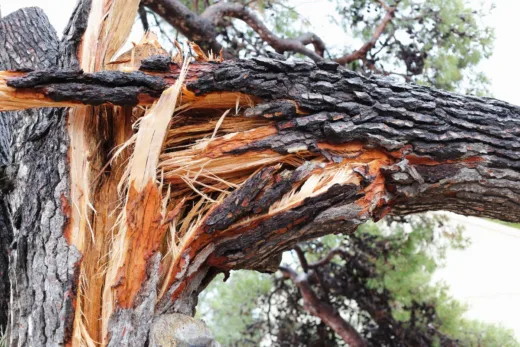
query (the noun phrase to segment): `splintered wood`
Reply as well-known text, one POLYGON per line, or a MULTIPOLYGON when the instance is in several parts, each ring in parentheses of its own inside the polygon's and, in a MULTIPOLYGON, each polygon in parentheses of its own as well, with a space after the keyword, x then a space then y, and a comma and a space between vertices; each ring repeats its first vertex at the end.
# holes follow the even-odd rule
POLYGON ((111 314, 119 307, 128 308, 132 307, 135 298, 146 278, 147 261, 158 249, 164 238, 164 234, 172 220, 178 212, 181 206, 177 206, 173 211, 167 212, 168 197, 162 197, 162 184, 156 180, 157 169, 159 158, 170 123, 179 99, 187 65, 186 65, 176 84, 165 91, 157 103, 139 120, 137 133, 125 146, 134 146, 127 168, 127 174, 122 180, 124 205, 120 213, 111 242, 113 246, 109 258, 107 266, 103 297, 106 309, 103 313, 103 322, 108 323, 111 314))
MULTIPOLYGON (((112 172, 101 180, 97 179, 106 159, 99 155, 99 145, 104 142, 109 142, 111 146, 122 145, 129 133, 128 110, 123 108, 82 106, 73 108, 69 111, 68 132, 71 140, 70 157, 71 195, 72 205, 70 241, 84 256, 79 267, 79 283, 76 295, 76 306, 71 345, 76 346, 92 346, 104 344, 106 340, 102 334, 107 323, 102 320, 105 307, 102 297, 103 279, 111 247, 109 236, 115 222, 113 216, 118 200, 118 196, 115 183, 120 177, 122 173, 115 164, 112 172), (105 125, 111 121, 115 122, 106 129, 105 125)), ((107 64, 127 38, 133 24, 129 18, 134 18, 139 4, 139 0, 103 0, 91 2, 87 28, 84 34, 78 54, 81 67, 85 72, 93 72, 105 70, 107 64)))
POLYGON ((339 203, 351 203, 360 220, 382 205, 384 197, 384 179, 380 172, 381 167, 392 164, 396 159, 382 150, 370 149, 357 142, 338 145, 318 142, 314 148, 298 143, 281 150, 272 147, 268 141, 280 135, 284 128, 294 126, 293 122, 279 123, 280 118, 306 114, 295 101, 285 100, 273 107, 260 105, 262 98, 241 92, 218 91, 200 94, 187 88, 187 82, 196 80, 199 72, 213 69, 222 59, 205 53, 195 45, 190 45, 198 61, 208 64, 190 67, 182 52, 167 58, 167 63, 183 65, 165 74, 136 72, 143 61, 153 55, 166 55, 153 34, 149 33, 129 51, 116 58, 113 57, 128 35, 139 1, 105 0, 92 2, 88 24, 79 53, 81 67, 86 74, 105 70, 132 74, 125 88, 133 94, 126 100, 117 93, 110 94, 110 88, 119 88, 118 80, 101 75, 86 75, 82 72, 69 72, 51 77, 17 72, 0 72, 0 111, 38 106, 73 106, 69 114, 71 192, 69 205, 70 224, 66 230, 66 239, 82 253, 82 260, 77 265, 78 278, 71 346, 105 346, 132 335, 129 321, 136 320, 150 323, 154 315, 176 310, 177 299, 192 292, 204 280, 210 266, 221 270, 234 268, 242 258, 256 264, 251 255, 231 241, 242 237, 245 245, 273 244, 268 252, 280 251, 300 236, 292 233, 312 221, 320 211, 339 203), (83 90, 92 89, 88 98, 66 101, 61 92, 69 95, 66 84, 73 76, 87 81, 83 90), (85 106, 82 102, 98 105, 96 90, 104 88, 109 101, 99 106, 85 106), (28 75, 25 82, 17 80, 19 88, 8 86, 9 81, 28 75), (145 92, 136 86, 144 81, 152 86, 145 92))
MULTIPOLYGON (((84 255, 78 269, 79 277, 72 346, 107 345, 116 334, 126 334, 112 327, 122 315, 122 310, 133 310, 142 300, 143 291, 152 285, 157 314, 168 310, 191 284, 202 279, 210 266, 222 269, 231 269, 248 256, 235 250, 232 257, 223 252, 214 252, 217 245, 239 237, 257 239, 248 243, 275 242, 280 236, 303 227, 314 219, 320 211, 339 203, 349 203, 361 221, 385 204, 385 181, 380 168, 393 164, 403 154, 368 148, 361 142, 334 144, 318 141, 313 149, 306 144, 291 144, 282 151, 272 148, 269 141, 296 124, 292 121, 277 122, 286 116, 282 108, 302 115, 306 114, 292 101, 281 102, 282 111, 260 105, 260 98, 237 92, 219 92, 197 95, 185 87, 190 65, 185 61, 173 83, 151 107, 83 106, 72 109, 69 116, 69 134, 71 141, 71 220, 66 239, 84 255), (110 156, 100 156, 99 147, 110 148, 110 156), (152 272, 157 278, 153 284, 149 284, 152 272)), ((104 66, 114 70, 132 71, 149 54, 161 52, 154 36, 148 33, 141 43, 108 65, 108 55, 95 56, 106 62, 101 65, 90 60, 84 62, 86 71, 104 66)), ((296 238, 296 234, 278 245, 282 249, 296 238)), ((10 93, 20 92, 10 87, 3 86, 10 93)), ((101 45, 102 49, 112 52, 112 48, 101 45)), ((6 80, 17 77, 5 73, 6 80)))
MULTIPOLYGON (((361 141, 336 144, 320 141, 310 146, 307 142, 294 141, 285 146, 283 132, 299 124, 290 117, 307 115, 294 101, 287 100, 271 105, 262 103, 260 98, 239 92, 215 92, 199 95, 186 88, 186 80, 195 78, 186 60, 173 79, 169 79, 158 100, 150 99, 151 107, 79 106, 70 111, 69 120, 71 183, 70 224, 66 231, 67 240, 84 255, 78 266, 78 289, 75 300, 76 307, 71 346, 107 346, 114 337, 127 335, 125 310, 132 313, 143 301, 143 297, 152 298, 154 305, 142 319, 171 310, 179 298, 203 280, 209 268, 230 269, 244 263, 254 269, 261 258, 290 246, 300 235, 291 231, 303 228, 322 211, 337 204, 351 204, 349 210, 360 220, 385 214, 386 192, 382 169, 402 159, 404 154, 366 147, 361 141), (235 249, 229 241, 240 238, 248 245, 270 244, 265 254, 255 259, 243 249, 235 249), (273 144, 281 142, 282 150, 277 150, 273 144), (108 150, 102 155, 100 146, 108 150)), ((94 50, 96 55, 83 55, 82 67, 91 72, 101 68, 117 71, 135 71, 148 54, 164 53, 151 33, 129 51, 109 63, 115 48, 104 41, 114 39, 116 32, 108 35, 103 31, 87 32, 83 48, 94 50)), ((25 107, 22 100, 27 97, 27 106, 33 105, 35 96, 45 106, 48 101, 46 96, 37 96, 31 88, 17 89, 0 83, 0 104, 2 108, 25 107), (18 94, 15 104, 1 101, 2 95, 6 98, 18 94)), ((106 27, 121 21, 108 15, 109 21, 97 20, 92 23, 106 27)), ((1 80, 7 81, 17 77, 19 73, 2 73, 1 80)), ((317 115, 301 122, 320 120, 327 115, 317 115)), ((202 60, 215 60, 194 49, 202 60)), ((118 8, 118 1, 106 8, 118 8)))

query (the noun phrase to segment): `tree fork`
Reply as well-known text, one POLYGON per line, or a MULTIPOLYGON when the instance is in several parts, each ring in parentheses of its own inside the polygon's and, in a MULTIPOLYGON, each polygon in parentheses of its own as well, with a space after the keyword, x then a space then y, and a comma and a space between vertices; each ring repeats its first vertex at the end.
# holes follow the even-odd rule
MULTIPOLYGON (((116 5, 109 8, 81 1, 59 52, 68 62, 57 66, 58 45, 56 37, 49 38, 50 60, 36 65, 4 63, 0 75, 0 109, 5 111, 2 122, 21 122, 22 126, 7 124, 1 130, 21 133, 14 144, 1 149, 19 157, 3 165, 12 185, 2 197, 11 212, 3 216, 14 227, 10 261, 11 290, 9 344, 63 344, 144 345, 157 316, 176 312, 192 315, 198 294, 217 272, 240 268, 276 271, 280 252, 292 248, 297 242, 329 233, 352 232, 366 220, 382 218, 386 213, 405 214, 438 209, 520 222, 520 109, 504 102, 455 94, 378 77, 365 78, 331 62, 315 62, 279 57, 221 62, 197 62, 184 67, 164 56, 144 57, 139 62, 142 71, 121 72, 138 69, 137 61, 107 64, 130 29, 100 30, 100 26, 115 25, 120 17, 137 10, 138 2, 122 10, 116 5), (21 110, 36 107, 73 107, 66 124, 64 109, 21 110), (52 262, 59 263, 59 281, 53 271, 52 262), (40 294, 45 300, 37 297, 44 287, 54 291, 40 294)), ((5 17, 0 24, 14 19, 26 24, 27 16, 43 18, 40 11, 32 9, 5 17)), ((12 30, 25 30, 17 25, 0 31, 0 36, 12 30)))

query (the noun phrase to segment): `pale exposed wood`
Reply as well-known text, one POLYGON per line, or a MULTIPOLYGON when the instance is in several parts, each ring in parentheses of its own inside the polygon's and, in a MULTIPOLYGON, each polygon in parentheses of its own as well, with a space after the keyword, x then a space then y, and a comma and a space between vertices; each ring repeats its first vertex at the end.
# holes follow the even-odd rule
MULTIPOLYGON (((110 233, 109 225, 98 233, 96 241, 92 224, 97 224, 95 217, 98 198, 95 193, 97 182, 93 182, 94 176, 92 167, 103 165, 103 159, 97 156, 98 146, 104 134, 96 132, 97 119, 103 111, 99 108, 82 106, 73 108, 69 111, 69 135, 71 139, 71 202, 74 207, 71 218, 71 233, 70 240, 79 250, 85 256, 87 252, 92 253, 90 257, 85 257, 79 268, 80 274, 72 346, 92 345, 104 341, 107 332, 108 320, 102 320, 102 335, 98 326, 100 306, 105 313, 106 307, 99 299, 102 282, 93 279, 102 275, 103 269, 102 262, 109 248, 101 246, 111 239, 105 236, 110 233), (88 293, 94 297, 89 298, 84 293, 88 293)), ((78 54, 81 68, 86 72, 93 72, 104 70, 112 58, 128 38, 139 4, 139 0, 93 0, 90 6, 87 27, 82 39, 78 54)), ((125 113, 118 109, 106 109, 105 112, 113 113, 115 117, 124 117, 125 113)), ((112 200, 118 193, 112 192, 112 200)), ((112 311, 102 317, 108 318, 112 311)), ((109 201, 111 209, 116 207, 109 201)))

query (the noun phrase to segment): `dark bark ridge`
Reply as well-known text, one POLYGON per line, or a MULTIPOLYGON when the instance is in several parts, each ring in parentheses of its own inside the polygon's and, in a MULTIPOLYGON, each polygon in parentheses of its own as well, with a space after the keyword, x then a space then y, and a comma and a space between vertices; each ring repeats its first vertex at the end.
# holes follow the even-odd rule
POLYGON ((87 27, 88 19, 92 0, 78 0, 75 8, 63 33, 63 37, 59 44, 59 48, 58 65, 62 67, 67 67, 75 70, 79 69, 78 51, 85 31, 87 27))
MULTIPOLYGON (((25 111, 3 112, 0 121, 1 142, 5 180, 9 181, 8 189, 2 193, 2 220, 7 230, 2 230, 1 235, 12 230, 12 242, 7 251, 4 247, 1 254, 9 254, 9 272, 10 294, 6 293, 4 286, 0 287, 0 308, 5 309, 4 298, 10 298, 7 337, 8 345, 28 346, 63 345, 71 334, 75 285, 74 265, 81 257, 74 247, 69 246, 63 235, 67 220, 67 205, 63 204, 69 193, 67 155, 69 144, 66 129, 66 109, 30 109, 25 111)), ((39 8, 26 8, 13 13, 0 20, 0 67, 4 70, 19 70, 57 68, 59 43, 55 32, 44 13, 39 8)), ((6 245, 2 239, 1 245, 6 245)))
POLYGON ((27 89, 31 88, 47 96, 54 101, 65 101, 72 100, 90 105, 100 105, 108 102, 114 105, 136 106, 139 102, 139 96, 146 95, 157 98, 168 85, 162 78, 147 75, 141 72, 126 73, 115 71, 107 71, 96 73, 84 73, 80 70, 48 70, 31 72, 24 77, 6 82, 10 87, 27 89))
MULTIPOLYGON (((10 223, 8 207, 7 207, 3 193, 0 196, 0 326, 4 327, 7 326, 8 318, 9 294, 9 273, 8 269, 9 265, 9 248, 12 241, 13 233, 12 228, 10 223)), ((5 180, 5 175, 1 178, 5 180)))

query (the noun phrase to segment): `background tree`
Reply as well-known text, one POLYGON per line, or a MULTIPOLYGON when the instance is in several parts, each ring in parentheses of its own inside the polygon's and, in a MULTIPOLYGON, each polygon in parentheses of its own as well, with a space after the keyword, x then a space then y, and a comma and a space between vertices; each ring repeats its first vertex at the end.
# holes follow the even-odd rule
POLYGON ((233 272, 227 282, 213 282, 203 294, 199 306, 218 339, 226 346, 259 345, 262 341, 277 346, 343 346, 346 342, 319 316, 331 309, 363 339, 367 346, 518 346, 511 331, 500 327, 462 318, 466 308, 448 295, 448 287, 440 283, 432 284, 432 276, 435 270, 444 263, 446 250, 466 248, 468 240, 463 238, 462 230, 446 224, 448 218, 437 215, 432 217, 416 216, 361 226, 355 234, 342 236, 329 236, 300 245, 289 258, 292 265, 282 267, 275 277, 243 271, 233 272))
POLYGON ((336 7, 336 11, 323 20, 335 23, 336 31, 328 37, 319 37, 308 30, 323 19, 303 17, 298 11, 298 2, 289 0, 226 1, 168 0, 145 0, 141 11, 144 27, 159 30, 165 45, 174 38, 184 37, 217 51, 223 48, 228 57, 242 57, 261 56, 272 50, 288 55, 295 54, 308 57, 314 60, 331 59, 354 70, 367 74, 377 73, 435 86, 447 90, 457 90, 469 93, 487 93, 488 78, 478 69, 478 63, 492 53, 493 30, 482 22, 491 9, 484 7, 472 7, 462 0, 436 1, 418 1, 328 0, 336 7), (338 46, 336 36, 347 37, 339 42, 347 42, 348 46, 338 46), (208 45, 209 38, 217 38, 218 43, 208 45))

